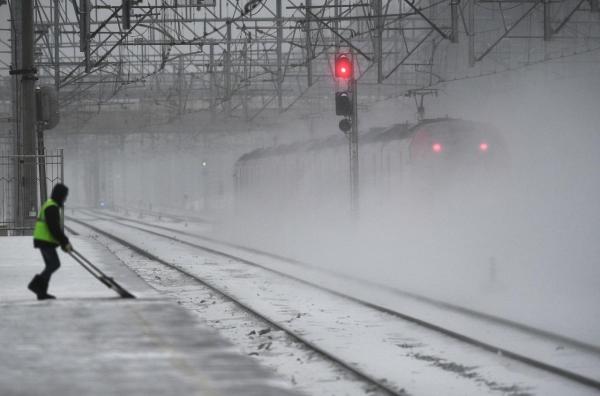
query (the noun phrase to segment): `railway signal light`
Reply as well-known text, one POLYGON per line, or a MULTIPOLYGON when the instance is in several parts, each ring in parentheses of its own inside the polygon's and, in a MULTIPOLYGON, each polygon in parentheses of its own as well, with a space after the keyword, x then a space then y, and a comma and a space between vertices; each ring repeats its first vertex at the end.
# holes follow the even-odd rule
POLYGON ((352 53, 337 53, 334 59, 334 74, 336 86, 335 99, 335 109, 336 115, 345 117, 339 123, 339 128, 345 133, 355 129, 357 125, 356 112, 356 80, 354 74, 354 65, 352 53))
POLYGON ((349 80, 354 77, 353 70, 353 66, 351 58, 346 54, 338 54, 335 59, 335 77, 341 79, 345 80, 349 80))
POLYGON ((352 125, 351 120, 346 118, 345 118, 340 121, 338 126, 342 132, 346 133, 351 130, 352 125))
POLYGON ((353 112, 352 105, 352 99, 350 93, 346 91, 336 92, 335 97, 335 101, 336 115, 351 116, 353 112))

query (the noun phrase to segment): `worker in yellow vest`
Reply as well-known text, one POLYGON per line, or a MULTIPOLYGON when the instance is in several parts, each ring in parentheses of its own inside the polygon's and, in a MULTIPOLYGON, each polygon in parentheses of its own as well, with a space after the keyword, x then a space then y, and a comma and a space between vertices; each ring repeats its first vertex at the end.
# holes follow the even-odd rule
POLYGON ((40 249, 45 265, 45 269, 34 277, 27 287, 37 295, 38 300, 53 299, 56 297, 47 293, 49 282, 52 275, 60 266, 60 261, 56 250, 59 245, 67 253, 71 251, 72 247, 68 239, 63 230, 60 210, 63 206, 68 194, 68 188, 64 185, 59 183, 55 185, 52 191, 51 196, 42 206, 39 212, 35 226, 34 233, 34 247, 40 249))

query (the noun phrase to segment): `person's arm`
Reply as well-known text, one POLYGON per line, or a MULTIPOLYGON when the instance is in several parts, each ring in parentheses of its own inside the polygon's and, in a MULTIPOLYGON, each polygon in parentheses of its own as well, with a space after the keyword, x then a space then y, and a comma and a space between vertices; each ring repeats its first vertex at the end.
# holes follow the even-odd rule
POLYGON ((69 239, 64 233, 61 227, 60 222, 60 209, 56 206, 49 206, 45 211, 45 220, 52 235, 59 243, 62 248, 69 244, 69 239))

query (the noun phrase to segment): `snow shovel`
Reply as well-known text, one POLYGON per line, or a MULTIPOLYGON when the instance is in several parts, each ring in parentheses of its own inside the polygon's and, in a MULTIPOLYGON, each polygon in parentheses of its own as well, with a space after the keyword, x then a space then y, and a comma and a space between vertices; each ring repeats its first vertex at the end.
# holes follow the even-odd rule
POLYGON ((135 298, 135 296, 130 293, 117 283, 113 278, 109 277, 105 274, 80 253, 74 249, 68 254, 89 272, 97 279, 109 288, 113 290, 118 293, 120 297, 125 298, 135 298))

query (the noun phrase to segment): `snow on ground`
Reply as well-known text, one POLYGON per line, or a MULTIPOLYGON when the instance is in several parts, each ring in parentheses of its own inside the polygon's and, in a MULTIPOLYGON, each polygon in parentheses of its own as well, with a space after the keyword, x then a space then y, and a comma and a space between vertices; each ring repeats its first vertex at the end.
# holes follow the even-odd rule
POLYGON ((282 323, 312 341, 377 377, 382 378, 412 394, 428 394, 463 395, 468 394, 555 395, 598 394, 590 388, 579 385, 506 358, 489 353, 420 327, 351 303, 347 300, 305 287, 298 283, 237 262, 213 255, 147 234, 124 229, 105 220, 95 223, 113 234, 124 238, 165 260, 195 273, 276 321, 282 323))
POLYGON ((0 395, 96 396, 117 395, 145 396, 184 395, 225 395, 264 396, 298 395, 277 377, 251 359, 242 355, 214 330, 202 323, 176 304, 153 290, 134 273, 102 246, 87 238, 74 236, 70 239, 75 247, 109 275, 117 279, 139 298, 135 299, 120 298, 63 253, 59 253, 63 266, 53 277, 50 290, 57 295, 58 299, 39 301, 27 288, 28 281, 44 266, 39 251, 33 249, 31 237, 0 237, 0 316, 3 321, 0 332, 0 395))
MULTIPOLYGON (((520 329, 495 323, 442 306, 433 304, 404 295, 378 284, 369 283, 363 280, 350 278, 343 274, 324 272, 318 268, 301 266, 221 244, 203 241, 202 244, 217 250, 222 249, 242 257, 259 262, 273 269, 323 286, 414 317, 474 338, 485 343, 530 357, 538 360, 600 381, 600 354, 596 348, 579 347, 568 342, 541 337, 520 329)), ((148 220, 149 224, 155 223, 160 226, 193 233, 202 234, 202 226, 188 225, 177 223, 148 220)), ((169 234, 185 241, 196 242, 194 238, 175 233, 169 234)), ((140 226, 156 231, 152 226, 140 226)), ((164 234, 169 235, 167 231, 161 230, 164 234)), ((140 228, 139 223, 134 224, 140 228)))
MULTIPOLYGON (((307 350, 293 341, 282 332, 271 329, 269 325, 256 319, 227 300, 205 287, 175 271, 153 262, 106 238, 94 234, 93 238, 106 246, 151 286, 159 292, 172 298, 199 318, 218 331, 246 354, 254 357, 264 365, 284 376, 297 389, 310 395, 359 395, 367 393, 376 396, 378 392, 366 388, 364 383, 333 366, 329 361, 325 361, 312 351, 307 350)), ((194 260, 202 260, 201 255, 195 254, 190 257, 194 260)), ((205 261, 205 266, 218 265, 218 262, 205 261)), ((72 226, 85 234, 87 229, 79 226, 72 226)))

